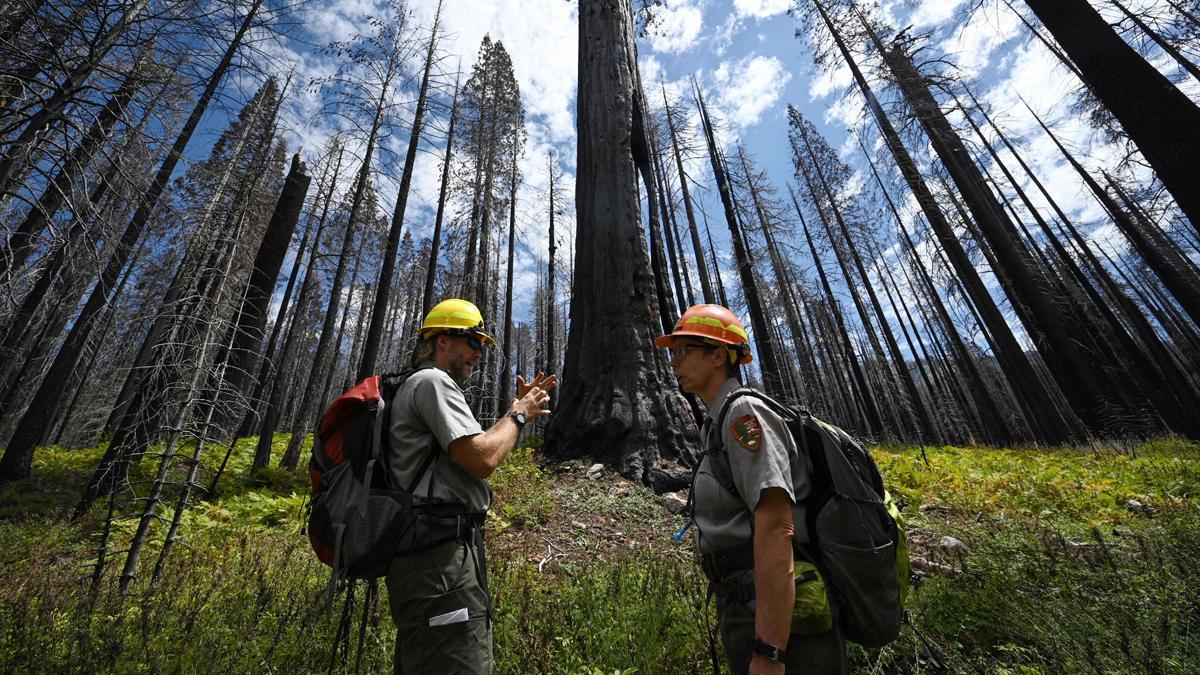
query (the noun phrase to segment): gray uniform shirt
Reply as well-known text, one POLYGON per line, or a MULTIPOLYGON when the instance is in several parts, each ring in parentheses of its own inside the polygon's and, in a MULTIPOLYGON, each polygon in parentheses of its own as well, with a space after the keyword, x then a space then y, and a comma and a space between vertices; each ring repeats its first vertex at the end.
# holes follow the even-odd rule
POLYGON ((423 498, 431 494, 432 502, 460 504, 473 511, 486 511, 491 505, 491 492, 487 482, 470 476, 448 453, 449 444, 460 438, 482 433, 482 428, 473 415, 461 389, 447 373, 434 366, 432 362, 427 362, 401 386, 393 400, 389 432, 391 445, 390 466, 395 484, 406 488, 411 485, 416 473, 432 448, 436 453, 436 458, 417 484, 414 493, 423 498))
POLYGON ((716 418, 730 393, 742 386, 732 377, 720 389, 706 418, 701 436, 706 450, 719 442, 719 451, 727 457, 731 476, 724 478, 721 471, 714 471, 712 453, 704 452, 696 477, 693 518, 698 531, 698 545, 702 554, 753 543, 753 513, 764 489, 771 487, 783 488, 790 500, 796 543, 806 543, 808 539, 804 507, 798 503, 808 495, 810 488, 807 458, 800 456, 797 446, 782 419, 762 399, 744 395, 733 402, 725 416, 722 429, 716 429, 716 418))

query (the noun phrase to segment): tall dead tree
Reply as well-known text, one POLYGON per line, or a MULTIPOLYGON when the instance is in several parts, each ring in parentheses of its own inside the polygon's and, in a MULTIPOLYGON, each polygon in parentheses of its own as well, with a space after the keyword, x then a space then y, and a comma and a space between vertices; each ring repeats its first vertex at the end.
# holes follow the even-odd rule
POLYGON ((782 382, 780 365, 777 359, 760 296, 752 254, 745 237, 744 230, 739 222, 731 188, 728 183, 728 174, 725 160, 716 139, 715 130, 700 90, 693 81, 695 95, 707 141, 710 159, 734 249, 736 263, 753 329, 754 341, 760 362, 764 387, 769 394, 777 394, 782 382))
POLYGON ((997 340, 996 358, 1018 395, 1017 399, 1030 423, 1036 425, 1036 435, 1050 443, 1060 443, 1081 429, 1073 415, 1064 415, 1042 383, 1024 351, 1015 338, 1003 314, 991 296, 941 207, 919 170, 918 166, 868 83, 842 34, 842 30, 821 0, 811 0, 819 15, 821 23, 829 33, 848 67, 899 169, 956 273, 968 292, 972 305, 977 308, 989 332, 997 340))
POLYGON ((443 0, 439 0, 425 56, 425 62, 399 187, 383 255, 383 260, 361 362, 358 366, 357 380, 365 379, 375 371, 387 312, 396 261, 396 255, 404 220, 417 153, 423 128, 432 69, 434 65, 443 0))
POLYGON ((559 403, 546 431, 546 454, 559 458, 589 456, 616 468, 624 475, 660 489, 674 489, 686 483, 696 429, 686 403, 671 380, 664 353, 652 345, 658 332, 656 299, 641 228, 641 210, 637 189, 638 171, 631 148, 646 141, 633 135, 647 126, 634 118, 645 114, 646 106, 638 72, 632 11, 628 0, 581 0, 579 12, 579 90, 576 201, 577 223, 571 316, 559 403), (613 368, 611 358, 622 354, 623 367, 613 368))
POLYGON ((0 482, 29 477, 34 448, 43 438, 53 422, 62 398, 61 383, 70 377, 81 357, 94 325, 94 319, 106 303, 111 302, 109 294, 125 266, 164 190, 168 181, 238 50, 260 7, 262 0, 254 0, 226 49, 221 60, 210 75, 205 88, 147 190, 140 196, 137 207, 85 304, 12 437, 0 462, 0 482))
POLYGON ((1196 232, 1200 232, 1200 191, 1195 190, 1200 173, 1200 107, 1120 37, 1087 0, 1025 0, 1026 4, 1051 34, 1077 68, 1085 84, 1114 116, 1145 158, 1191 223, 1196 232))

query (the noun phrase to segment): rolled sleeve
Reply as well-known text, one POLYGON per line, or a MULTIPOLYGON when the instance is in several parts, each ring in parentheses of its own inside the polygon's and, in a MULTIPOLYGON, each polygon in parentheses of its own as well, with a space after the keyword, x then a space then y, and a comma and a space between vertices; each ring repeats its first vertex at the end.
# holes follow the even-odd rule
POLYGON ((413 395, 413 402, 418 413, 442 448, 447 450, 451 443, 461 438, 482 433, 482 429, 472 413, 462 391, 447 374, 438 369, 430 368, 413 377, 419 378, 415 384, 413 395))

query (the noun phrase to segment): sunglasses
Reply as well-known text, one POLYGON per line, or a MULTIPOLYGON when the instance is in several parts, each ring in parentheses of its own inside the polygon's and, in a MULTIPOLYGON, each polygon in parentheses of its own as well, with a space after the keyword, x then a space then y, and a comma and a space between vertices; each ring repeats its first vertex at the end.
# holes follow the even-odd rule
POLYGON ((672 360, 685 358, 689 350, 701 350, 710 352, 717 348, 716 346, 694 343, 676 343, 678 345, 668 350, 672 360))
POLYGON ((482 352, 484 349, 484 343, 478 337, 471 335, 463 335, 462 337, 464 338, 467 344, 472 350, 482 352))

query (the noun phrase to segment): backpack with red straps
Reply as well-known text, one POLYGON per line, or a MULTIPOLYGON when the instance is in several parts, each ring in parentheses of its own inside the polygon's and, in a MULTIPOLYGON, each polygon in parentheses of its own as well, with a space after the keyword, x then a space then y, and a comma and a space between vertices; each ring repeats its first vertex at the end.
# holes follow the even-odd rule
POLYGON ((390 451, 388 443, 390 408, 401 385, 418 370, 398 374, 369 376, 334 401, 323 414, 314 440, 309 468, 312 491, 306 530, 317 558, 332 568, 331 592, 339 578, 376 579, 385 576, 391 560, 399 555, 424 550, 464 535, 463 524, 477 518, 458 505, 435 505, 414 495, 414 488, 442 450, 436 446, 430 448, 410 486, 395 486, 388 464, 390 451))

